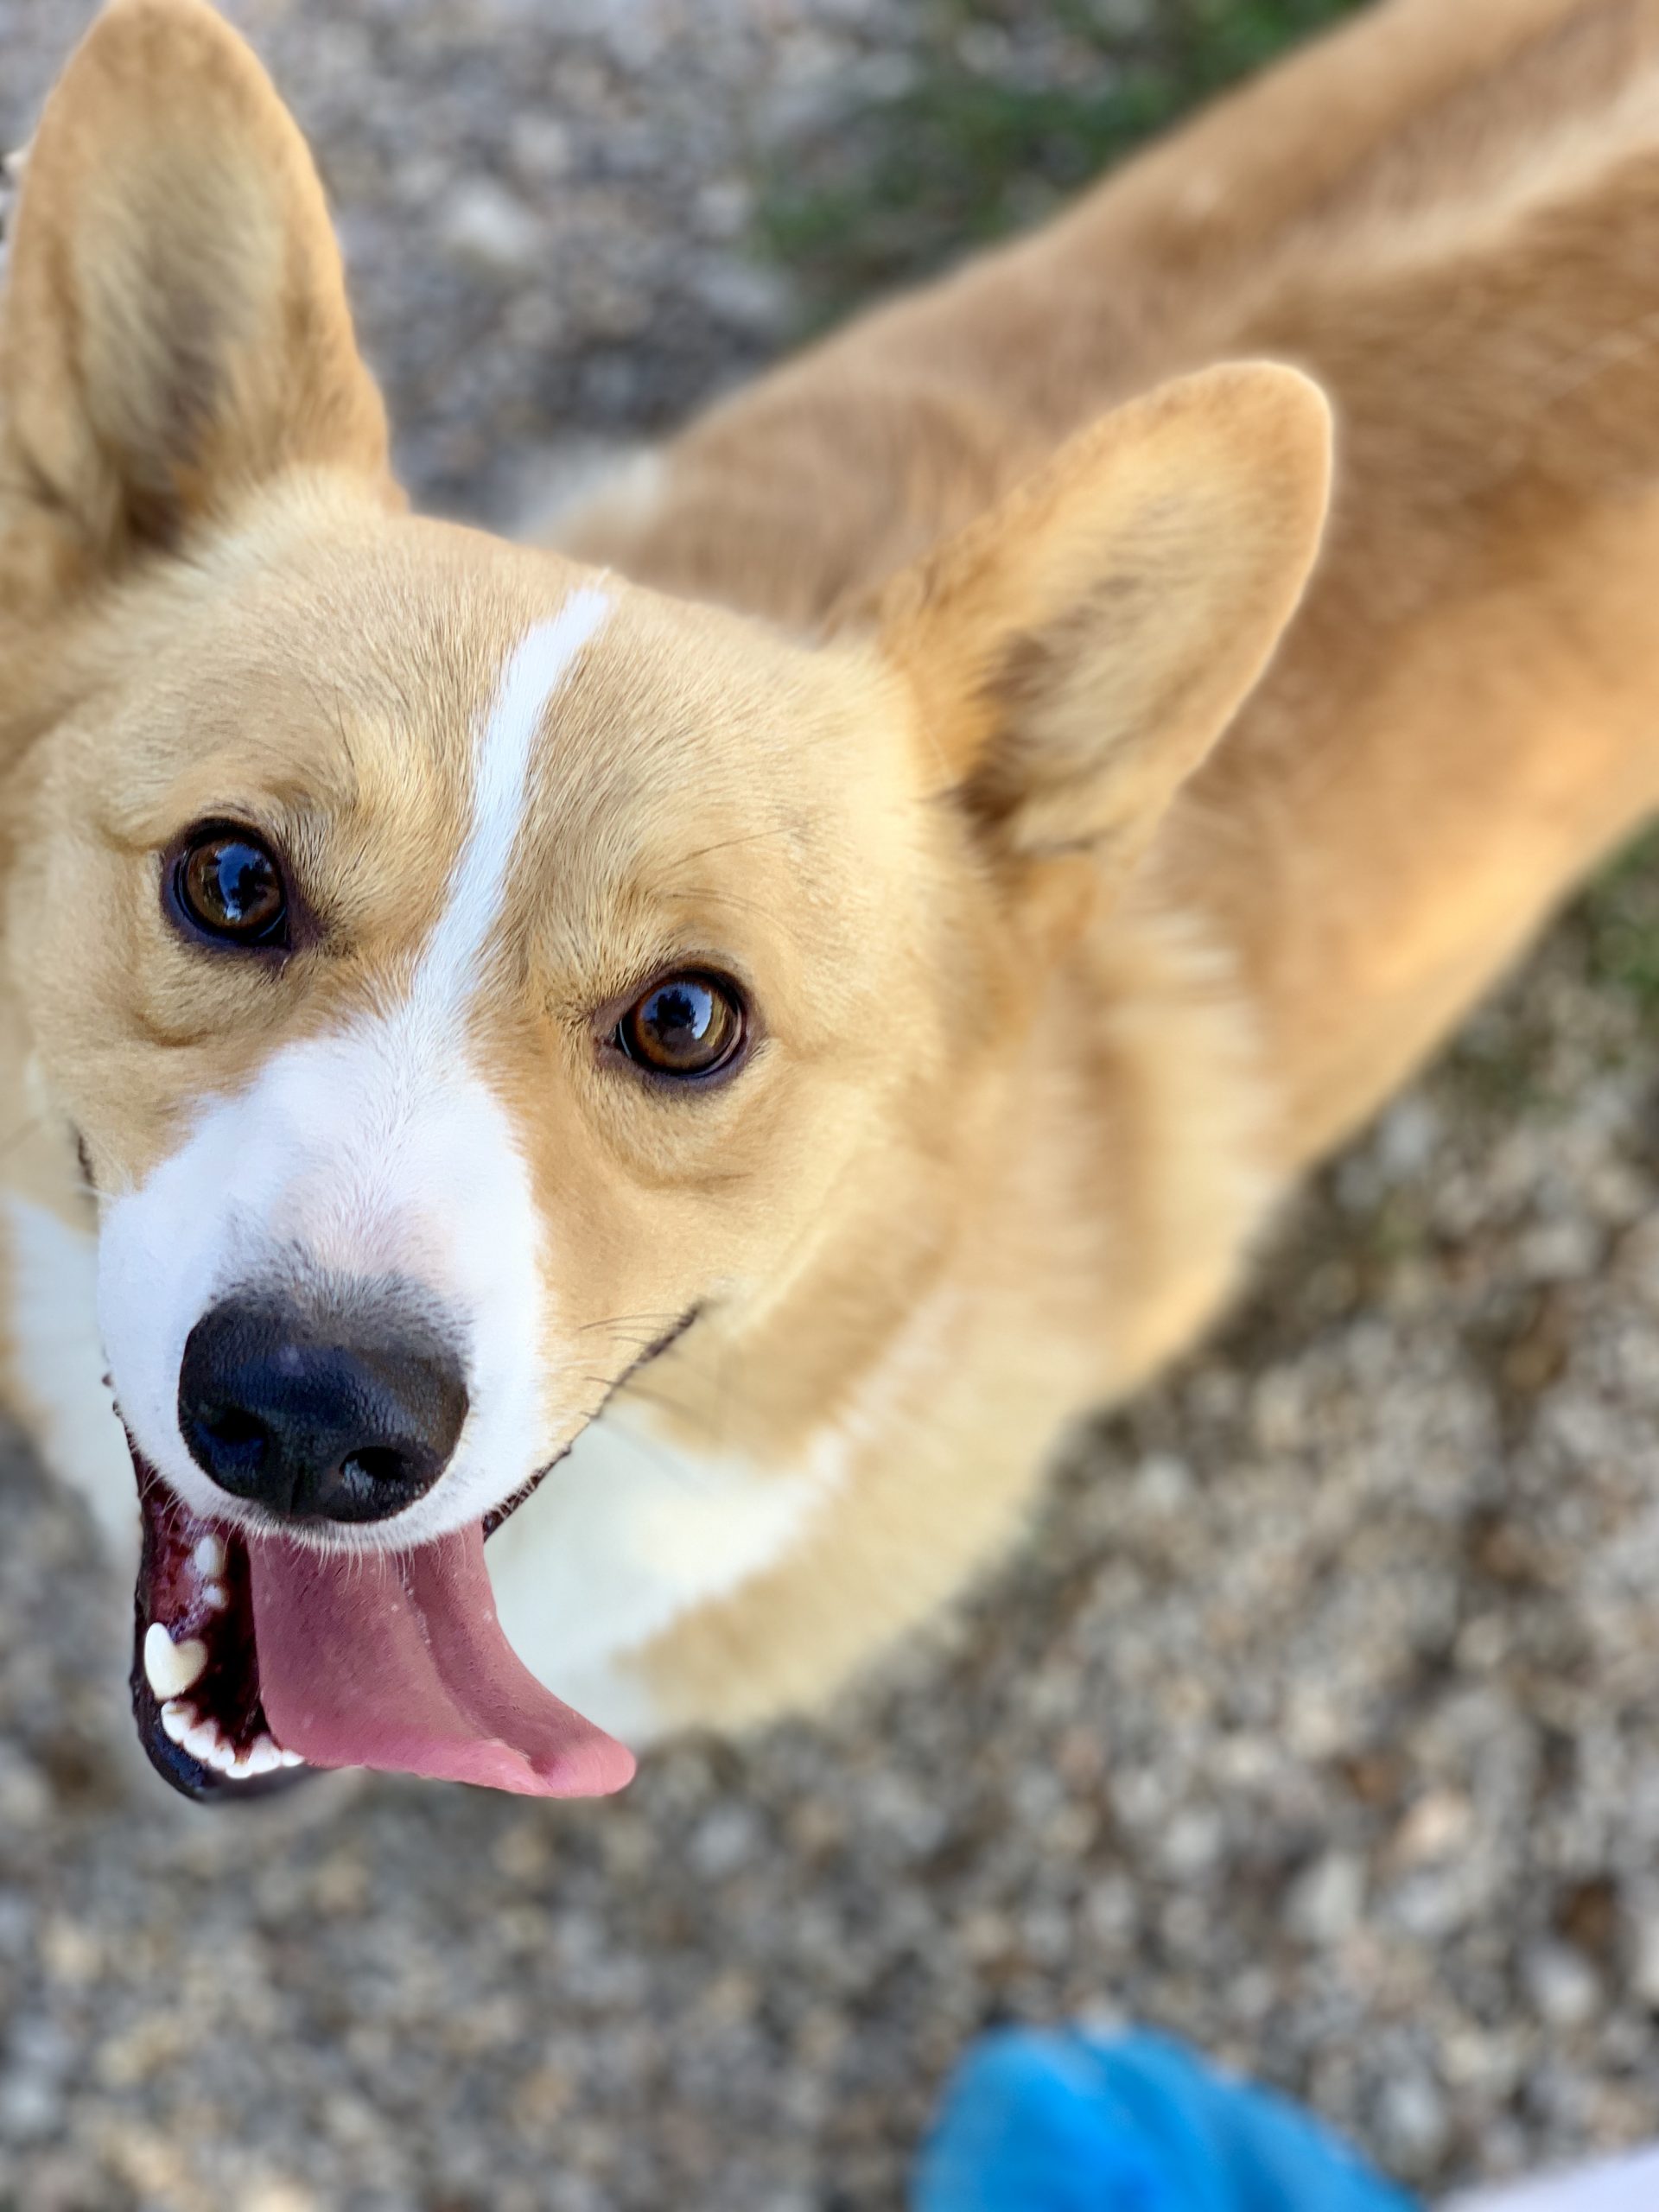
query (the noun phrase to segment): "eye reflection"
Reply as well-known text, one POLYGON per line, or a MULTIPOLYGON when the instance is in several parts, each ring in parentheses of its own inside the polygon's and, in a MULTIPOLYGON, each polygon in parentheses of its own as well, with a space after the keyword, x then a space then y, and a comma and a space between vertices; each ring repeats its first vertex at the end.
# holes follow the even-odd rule
POLYGON ((267 844, 253 832, 229 825, 208 823, 188 835, 172 874, 173 902, 179 915, 196 932, 231 947, 283 946, 288 943, 288 898, 281 866, 267 844))
POLYGON ((742 1001, 734 987, 720 977, 701 971, 686 971, 659 980, 631 1007, 620 1022, 613 1041, 632 1061, 658 1074, 677 1077, 706 1077, 729 1063, 742 1043, 745 1025, 742 1001))

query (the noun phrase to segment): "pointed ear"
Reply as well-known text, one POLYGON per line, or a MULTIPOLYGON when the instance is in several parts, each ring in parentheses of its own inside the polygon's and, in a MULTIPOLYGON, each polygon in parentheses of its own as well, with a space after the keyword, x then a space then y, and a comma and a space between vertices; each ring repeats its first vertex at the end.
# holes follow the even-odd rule
POLYGON ((1329 411, 1317 386, 1288 368, 1249 364, 1219 368, 1167 386, 1110 416, 1067 444, 1038 475, 885 591, 877 618, 880 645, 910 680, 941 773, 995 845, 1011 857, 1039 858, 1088 845, 1127 862, 1137 855, 1179 786, 1200 763, 1260 674, 1296 604, 1316 551, 1328 493, 1329 411))
POLYGON ((0 524, 48 518, 60 540, 55 566, 69 578, 97 572, 137 545, 173 543, 196 520, 227 512, 245 492, 292 463, 345 467, 387 485, 385 410, 356 349, 340 261, 318 179, 302 137, 250 49, 202 0, 116 0, 89 32, 48 100, 22 176, 0 337, 0 524))

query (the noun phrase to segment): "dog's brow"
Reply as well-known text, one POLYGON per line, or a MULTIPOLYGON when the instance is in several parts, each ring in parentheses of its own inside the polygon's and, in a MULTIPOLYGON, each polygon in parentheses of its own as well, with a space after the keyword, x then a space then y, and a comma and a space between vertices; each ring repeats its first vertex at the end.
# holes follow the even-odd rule
POLYGON ((445 906, 420 965, 413 996, 425 1006, 445 1006, 466 993, 480 953, 502 909, 506 881, 524 810, 533 746, 549 702, 565 683, 582 652, 607 617, 612 601, 604 592, 588 586, 575 592, 556 616, 531 629, 510 654, 480 738, 469 824, 448 883, 445 906))

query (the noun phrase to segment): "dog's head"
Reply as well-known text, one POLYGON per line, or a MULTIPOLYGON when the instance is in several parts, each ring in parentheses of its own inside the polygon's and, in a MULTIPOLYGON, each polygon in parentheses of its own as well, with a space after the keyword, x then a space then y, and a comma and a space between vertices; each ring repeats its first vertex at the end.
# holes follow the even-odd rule
MULTIPOLYGON (((100 1319, 112 1384, 151 1509, 145 1619, 220 1667, 214 1609, 257 1635, 220 1733, 240 1757, 257 1709, 299 1751, 548 1789, 605 1786, 626 1761, 531 1689, 490 1644, 480 1532, 562 1454, 645 1357, 717 1332, 728 1354, 824 1289, 823 1325, 857 1328, 873 1298, 835 1300, 853 1254, 884 1253, 899 1298, 910 1258, 938 1242, 956 1137, 1014 1059, 1086 881, 1117 881, 1258 672, 1297 595, 1317 538, 1325 469, 1323 405, 1300 378, 1268 367, 1217 372, 1127 410, 1066 448, 1039 479, 827 637, 795 637, 406 512, 388 474, 383 410, 356 349, 323 200, 302 143, 249 52, 198 0, 119 0, 91 34, 50 101, 26 171, 0 336, 0 729, 7 748, 5 956, 51 1095, 79 1136, 99 1201, 100 1319)), ((224 1763, 173 1700, 171 1728, 196 1768, 224 1763)))

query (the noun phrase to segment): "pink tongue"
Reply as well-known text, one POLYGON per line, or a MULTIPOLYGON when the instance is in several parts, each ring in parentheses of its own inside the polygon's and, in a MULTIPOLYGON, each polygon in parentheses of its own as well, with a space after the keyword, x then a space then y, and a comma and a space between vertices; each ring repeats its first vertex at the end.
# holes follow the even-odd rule
POLYGON ((320 1554, 279 1537, 255 1537, 249 1544, 261 1701, 275 1739, 320 1767, 362 1766, 478 1783, 526 1796, 573 1796, 608 1794, 630 1780, 635 1763, 627 1750, 544 1690, 513 1654, 500 1629, 485 1566, 482 1529, 476 1525, 410 1553, 320 1554))

